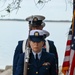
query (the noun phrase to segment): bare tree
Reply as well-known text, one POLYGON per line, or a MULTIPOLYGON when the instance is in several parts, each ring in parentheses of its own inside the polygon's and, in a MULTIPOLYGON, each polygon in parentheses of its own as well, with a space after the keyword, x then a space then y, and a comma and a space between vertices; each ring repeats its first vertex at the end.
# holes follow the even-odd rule
MULTIPOLYGON (((21 8, 21 6, 20 5, 22 1, 22 0, 12 0, 11 3, 9 3, 6 5, 6 7, 5 7, 6 2, 8 2, 8 0, 3 0, 4 1, 0 0, 0 3, 2 1, 4 3, 2 7, 5 7, 5 8, 2 9, 2 10, 0 10, 0 12, 6 11, 7 12, 7 14, 1 15, 2 17, 4 17, 13 11, 16 10, 16 13, 17 13, 17 11, 19 10, 19 8, 21 8)), ((9 1, 10 2, 10 1, 9 1)))
MULTIPOLYGON (((21 8, 21 3, 23 0, 0 0, 0 5, 2 5, 1 8, 4 7, 3 9, 0 9, 0 12, 6 11, 7 13, 3 15, 1 14, 1 17, 4 17, 11 13, 12 11, 16 10, 16 14, 18 12, 19 8, 21 8), (4 4, 2 5, 2 3, 4 4), (6 3, 8 4, 6 5, 6 3), (7 2, 8 2, 8 3, 7 2), (6 5, 6 6, 5 5, 6 5)), ((38 9, 40 5, 40 9, 42 9, 45 6, 45 3, 47 3, 52 0, 34 0, 35 5, 38 9)), ((68 0, 68 3, 70 3, 72 5, 73 4, 73 1, 72 0, 68 0)), ((66 6, 67 7, 67 2, 66 2, 67 0, 65 0, 66 6)))
MULTIPOLYGON (((1 17, 4 17, 13 11, 16 10, 16 13, 18 12, 19 8, 21 8, 20 4, 21 4, 22 0, 0 0, 0 4, 1 4, 1 1, 3 3, 2 7, 4 7, 5 6, 5 8, 3 8, 2 10, 0 10, 0 12, 6 11, 7 12, 7 14, 1 15, 1 17), (7 2, 10 2, 10 3, 7 4, 6 6, 5 5, 7 2), (10 1, 11 1, 11 2, 10 1)), ((41 4, 42 5, 42 9, 46 2, 46 3, 51 0, 34 0, 34 2, 37 8, 37 4, 41 4)))

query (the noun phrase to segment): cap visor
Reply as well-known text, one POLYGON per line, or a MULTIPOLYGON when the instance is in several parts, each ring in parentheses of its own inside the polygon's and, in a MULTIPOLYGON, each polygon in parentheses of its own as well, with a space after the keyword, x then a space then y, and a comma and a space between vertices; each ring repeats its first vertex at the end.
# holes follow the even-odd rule
POLYGON ((43 38, 39 37, 30 37, 30 40, 34 42, 39 42, 43 41, 43 38))

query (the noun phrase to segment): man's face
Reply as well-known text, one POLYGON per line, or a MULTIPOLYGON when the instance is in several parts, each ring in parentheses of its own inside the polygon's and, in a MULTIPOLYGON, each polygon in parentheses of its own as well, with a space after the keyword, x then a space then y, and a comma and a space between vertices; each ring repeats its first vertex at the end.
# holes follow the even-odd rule
POLYGON ((36 42, 30 41, 30 45, 33 51, 36 53, 40 52, 44 43, 43 41, 39 42, 36 42))
POLYGON ((42 30, 44 28, 41 26, 33 26, 32 25, 31 30, 37 30, 35 29, 39 30, 42 30))

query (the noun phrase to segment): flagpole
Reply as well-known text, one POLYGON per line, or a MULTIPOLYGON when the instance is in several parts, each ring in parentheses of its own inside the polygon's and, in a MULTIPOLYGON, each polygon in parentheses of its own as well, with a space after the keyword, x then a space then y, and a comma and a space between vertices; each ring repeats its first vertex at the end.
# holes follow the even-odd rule
POLYGON ((73 0, 73 13, 72 24, 72 34, 73 36, 74 29, 74 25, 75 13, 75 0, 73 0))
POLYGON ((74 3, 75 5, 75 0, 73 0, 73 20, 74 18, 74 12, 75 6, 74 3))

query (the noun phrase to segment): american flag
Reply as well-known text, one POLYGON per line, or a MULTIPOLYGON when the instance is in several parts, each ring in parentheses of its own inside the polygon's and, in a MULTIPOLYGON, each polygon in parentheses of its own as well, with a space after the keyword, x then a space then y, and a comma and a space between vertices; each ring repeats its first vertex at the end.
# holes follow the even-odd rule
POLYGON ((68 39, 66 44, 66 48, 64 60, 62 67, 62 72, 66 75, 69 69, 70 63, 69 65, 70 57, 71 46, 72 38, 72 25, 69 30, 68 39))
POLYGON ((64 60, 62 67, 62 71, 64 74, 65 75, 75 75, 75 27, 74 23, 75 25, 74 21, 74 19, 72 25, 73 26, 71 26, 69 31, 67 43, 66 48, 64 60))

